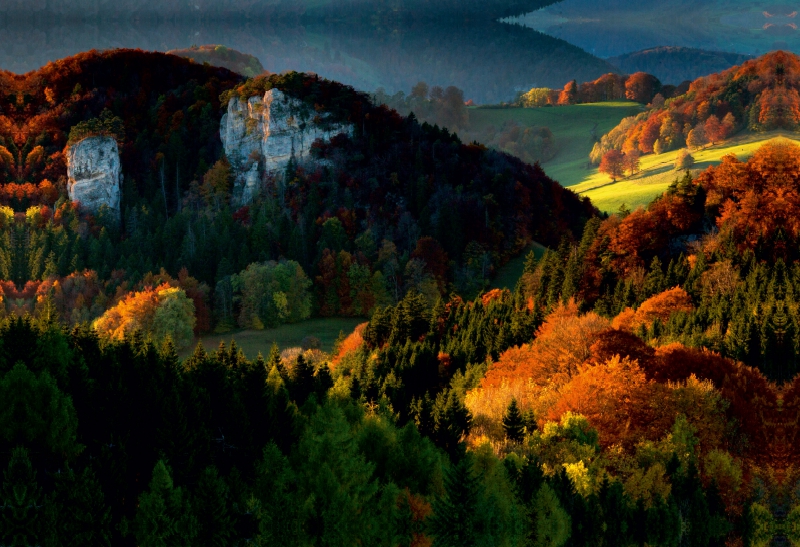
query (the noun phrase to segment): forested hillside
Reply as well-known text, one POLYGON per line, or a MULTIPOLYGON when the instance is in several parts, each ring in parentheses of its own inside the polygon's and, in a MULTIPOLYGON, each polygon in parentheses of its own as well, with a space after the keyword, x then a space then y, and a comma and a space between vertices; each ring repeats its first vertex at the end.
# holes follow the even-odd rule
POLYGON ((475 144, 466 146, 446 130, 371 104, 367 96, 339 84, 299 73, 265 76, 248 81, 226 70, 197 64, 175 56, 135 51, 89 52, 54 64, 28 76, 3 75, 2 159, 3 202, 8 206, 0 264, 4 278, 18 284, 5 287, 7 311, 38 307, 31 299, 48 289, 47 279, 58 278, 53 296, 58 302, 76 302, 70 289, 83 294, 68 315, 93 319, 122 300, 149 273, 165 269, 172 285, 188 291, 178 274, 199 284, 194 299, 195 310, 212 310, 209 317, 194 327, 271 325, 314 315, 367 315, 378 304, 396 302, 411 288, 423 292, 431 303, 450 290, 473 294, 484 287, 495 269, 534 240, 555 245, 564 234, 577 234, 596 209, 544 175, 541 169, 475 144), (240 209, 230 206, 232 174, 219 140, 219 120, 230 96, 261 94, 272 86, 356 128, 352 136, 344 134, 313 146, 315 161, 293 162, 285 173, 261 180, 256 201, 240 209), (120 223, 87 215, 65 200, 65 144, 96 133, 114 135, 120 146, 123 179, 120 223), (288 293, 306 303, 300 312, 274 315, 273 292, 288 293), (297 282, 291 292, 285 284, 266 290, 263 284, 278 270, 297 282), (251 269, 270 262, 269 274, 251 269), (262 292, 261 300, 247 300, 262 292))
MULTIPOLYGON (((0 233, 0 393, 6 404, 0 412, 0 543, 11 545, 192 545, 549 546, 767 546, 771 540, 799 543, 798 458, 798 275, 800 149, 785 143, 765 147, 746 163, 730 158, 695 179, 688 175, 646 209, 606 216, 533 166, 371 102, 368 96, 314 75, 291 72, 250 78, 169 55, 126 50, 86 53, 23 76, 2 74, 0 233), (230 99, 259 97, 278 89, 312 115, 299 122, 352 128, 313 143, 309 157, 292 155, 284 169, 257 178, 253 202, 231 206, 236 163, 223 156, 219 121, 230 99), (248 360, 233 342, 209 353, 201 344, 183 362, 176 352, 199 332, 237 327, 259 330, 313 316, 360 315, 365 321, 326 355, 310 339, 304 348, 277 348, 248 360), (65 196, 65 146, 99 135, 120 148, 123 179, 120 219, 103 207, 95 216, 65 196), (551 248, 539 259, 530 253, 515 291, 485 289, 494 269, 534 241, 551 248)), ((785 124, 792 111, 771 108, 766 95, 791 86, 792 59, 763 60, 735 89, 758 94, 768 119, 785 124)), ((715 98, 715 76, 688 93, 715 98)))
POLYGON ((794 54, 776 51, 721 72, 695 79, 685 94, 672 98, 633 118, 626 118, 620 125, 603 137, 592 152, 591 160, 598 164, 603 155, 611 149, 627 153, 633 151, 647 154, 678 149, 684 147, 694 148, 721 141, 742 128, 757 132, 779 129, 795 131, 800 123, 800 97, 797 84, 800 73, 800 58, 794 54))

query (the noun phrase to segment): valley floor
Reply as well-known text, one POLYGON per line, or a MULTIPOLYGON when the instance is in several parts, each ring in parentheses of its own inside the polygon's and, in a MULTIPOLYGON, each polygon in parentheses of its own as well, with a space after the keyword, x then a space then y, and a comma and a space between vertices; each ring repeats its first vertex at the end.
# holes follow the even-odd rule
POLYGON ((325 352, 331 352, 337 339, 342 332, 346 335, 353 331, 357 325, 367 320, 363 318, 316 318, 294 324, 286 324, 273 329, 255 330, 239 330, 221 334, 216 333, 203 336, 195 340, 193 344, 181 353, 181 357, 186 357, 191 354, 198 342, 202 342, 205 349, 210 352, 215 351, 222 342, 228 347, 233 339, 248 358, 255 359, 260 352, 266 359, 274 342, 282 350, 294 347, 299 347, 305 337, 310 336, 318 338, 320 342, 320 349, 325 352))
POLYGON ((565 186, 571 186, 584 180, 590 173, 588 157, 594 143, 593 134, 598 138, 610 131, 625 117, 636 115, 645 109, 641 104, 630 101, 613 101, 554 107, 528 108, 471 108, 469 112, 470 130, 479 133, 484 132, 490 125, 499 130, 506 121, 513 121, 524 127, 548 127, 553 134, 557 149, 556 157, 541 164, 547 175, 565 186))

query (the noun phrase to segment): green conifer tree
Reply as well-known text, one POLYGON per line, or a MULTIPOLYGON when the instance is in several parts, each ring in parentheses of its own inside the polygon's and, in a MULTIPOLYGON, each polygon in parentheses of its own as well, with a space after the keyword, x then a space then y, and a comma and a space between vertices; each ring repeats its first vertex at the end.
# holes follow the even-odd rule
POLYGON ((314 391, 315 384, 314 373, 314 369, 305 359, 302 354, 297 357, 296 362, 292 370, 290 389, 293 398, 298 405, 302 405, 314 391))
POLYGON ((2 506, 0 510, 0 535, 3 545, 37 545, 51 535, 52 530, 44 512, 42 491, 36 480, 36 473, 28 456, 27 450, 20 446, 13 450, 8 466, 4 473, 4 478, 2 492, 2 506))
POLYGON ((506 437, 509 441, 517 443, 522 441, 524 439, 525 429, 525 425, 522 414, 519 409, 516 399, 513 397, 503 418, 502 423, 506 437))
POLYGON ((267 359, 266 366, 267 370, 271 371, 274 366, 276 368, 285 383, 288 379, 288 375, 285 366, 282 361, 279 348, 277 344, 273 343, 270 349, 269 355, 267 359))
POLYGON ((54 490, 47 504, 47 510, 54 525, 53 544, 64 547, 111 546, 111 515, 100 485, 92 471, 88 468, 77 474, 71 468, 53 474, 54 490))
POLYGON ((202 472, 192 499, 192 508, 197 519, 197 537, 203 539, 203 544, 212 547, 226 547, 232 543, 235 533, 235 522, 229 503, 230 496, 227 485, 219 476, 216 467, 208 467, 202 472))
POLYGON ((458 462, 446 472, 444 480, 445 495, 437 498, 433 504, 433 514, 430 518, 430 531, 434 538, 434 547, 471 547, 477 545, 480 534, 477 511, 481 494, 481 483, 474 473, 471 454, 462 454, 458 462))
POLYGON ((570 537, 571 523, 569 514, 563 509, 556 494, 548 484, 544 483, 539 490, 532 504, 533 524, 531 538, 537 547, 560 547, 565 544, 570 537))
POLYGON ((173 547, 191 545, 197 535, 197 523, 188 501, 179 487, 174 487, 170 472, 163 460, 159 460, 155 466, 148 490, 139 497, 139 504, 134 523, 134 534, 139 547, 173 547))

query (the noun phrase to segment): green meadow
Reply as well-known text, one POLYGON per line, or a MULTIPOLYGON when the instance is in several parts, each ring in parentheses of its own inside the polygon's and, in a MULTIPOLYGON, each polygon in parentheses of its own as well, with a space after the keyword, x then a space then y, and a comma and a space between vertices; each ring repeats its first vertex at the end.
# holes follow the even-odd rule
POLYGON ((554 158, 541 165, 548 175, 566 187, 582 182, 591 172, 588 162, 588 157, 593 145, 593 131, 598 138, 612 129, 625 117, 635 115, 645 110, 641 104, 630 101, 616 101, 554 107, 530 108, 473 108, 469 110, 471 132, 481 132, 491 125, 499 129, 507 121, 512 120, 524 126, 546 126, 553 132, 558 152, 554 158))

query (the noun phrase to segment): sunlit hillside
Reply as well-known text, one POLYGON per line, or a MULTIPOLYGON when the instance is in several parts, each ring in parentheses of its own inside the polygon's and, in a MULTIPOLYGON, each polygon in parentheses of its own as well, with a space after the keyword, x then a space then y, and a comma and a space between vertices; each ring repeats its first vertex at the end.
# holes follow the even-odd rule
MULTIPOLYGON (((641 160, 641 172, 613 182, 607 174, 600 173, 595 167, 580 183, 569 187, 574 191, 589 198, 600 210, 613 213, 624 205, 630 209, 646 205, 656 197, 662 194, 675 179, 683 176, 687 170, 676 169, 675 165, 680 149, 656 155, 643 156, 641 160)), ((723 143, 690 152, 694 159, 694 164, 689 170, 694 176, 709 166, 718 164, 724 156, 731 154, 743 160, 751 156, 756 149, 768 142, 785 140, 800 143, 800 138, 790 133, 776 131, 763 134, 749 133, 738 135, 723 143)))

